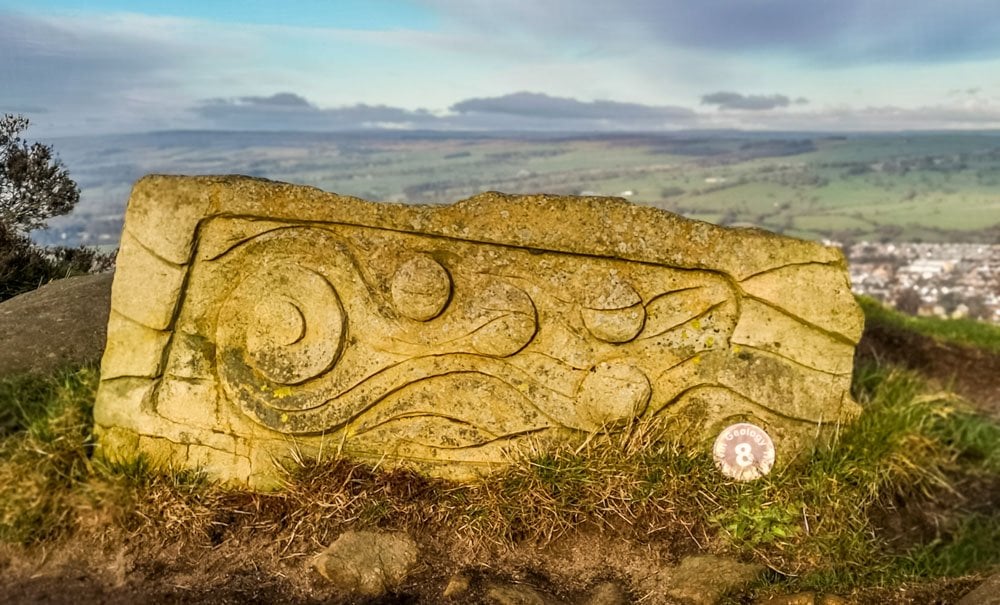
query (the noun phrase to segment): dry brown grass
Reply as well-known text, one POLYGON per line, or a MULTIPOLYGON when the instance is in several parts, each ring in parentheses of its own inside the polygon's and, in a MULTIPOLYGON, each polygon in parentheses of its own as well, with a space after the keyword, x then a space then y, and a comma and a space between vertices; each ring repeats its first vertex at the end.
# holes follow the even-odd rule
POLYGON ((581 446, 533 452, 506 471, 474 484, 458 484, 426 477, 404 469, 385 471, 345 459, 305 460, 289 472, 283 488, 269 494, 232 491, 200 482, 192 473, 164 473, 139 464, 109 469, 103 481, 115 483, 119 523, 131 531, 147 531, 171 540, 218 541, 242 532, 260 532, 276 538, 283 554, 304 554, 330 542, 345 528, 402 529, 460 543, 471 552, 494 552, 528 542, 541 546, 583 527, 644 541, 680 531, 692 545, 709 542, 708 516, 718 504, 709 487, 718 480, 708 458, 657 438, 663 434, 659 420, 638 425, 626 435, 595 435, 581 446))

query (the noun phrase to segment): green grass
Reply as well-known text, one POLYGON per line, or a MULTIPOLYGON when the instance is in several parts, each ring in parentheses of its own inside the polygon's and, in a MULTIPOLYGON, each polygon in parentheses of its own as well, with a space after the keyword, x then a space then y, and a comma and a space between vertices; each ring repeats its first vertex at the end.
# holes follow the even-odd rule
POLYGON ((906 556, 902 567, 909 576, 926 576, 930 574, 942 577, 956 577, 969 574, 971 572, 987 570, 995 566, 1000 558, 997 553, 1000 542, 1000 515, 995 513, 991 515, 972 515, 961 520, 960 525, 948 539, 937 539, 917 548, 906 556))
POLYGON ((907 315, 888 308, 870 297, 858 296, 857 299, 865 314, 867 324, 871 326, 875 325, 915 332, 946 342, 980 349, 1000 355, 1000 326, 969 319, 944 319, 932 317, 916 317, 907 315))
POLYGON ((488 546, 533 541, 543 543, 583 527, 598 527, 609 540, 697 544, 698 548, 763 563, 775 571, 755 591, 810 589, 844 593, 859 587, 892 586, 917 580, 982 572, 1000 563, 1000 513, 954 505, 956 487, 993 489, 1000 484, 1000 426, 973 413, 955 396, 930 390, 918 376, 889 367, 861 366, 854 372, 854 396, 866 409, 857 422, 842 429, 831 447, 818 448, 760 481, 742 484, 721 479, 708 453, 671 439, 658 420, 642 422, 617 435, 595 435, 582 446, 534 450, 506 471, 477 483, 460 485, 425 478, 408 471, 380 471, 349 460, 302 461, 289 471, 284 490, 267 494, 235 492, 208 483, 196 472, 156 468, 143 458, 101 465, 91 462, 91 410, 98 374, 92 367, 49 376, 0 380, 0 409, 5 410, 4 432, 0 438, 0 541, 17 544, 54 545, 81 528, 81 511, 106 510, 110 531, 153 533, 165 540, 201 542, 237 531, 264 532, 293 549, 329 542, 343 527, 436 528, 443 539, 488 546), (925 508, 937 511, 940 529, 901 548, 893 544, 883 522, 887 517, 925 508))
MULTIPOLYGON (((988 481, 999 474, 1000 427, 972 413, 949 394, 929 393, 917 375, 870 366, 857 371, 855 391, 865 410, 858 422, 845 433, 836 447, 818 452, 802 476, 794 480, 791 494, 800 494, 806 514, 815 513, 810 544, 804 546, 828 563, 798 582, 811 587, 826 588, 860 580, 869 583, 895 582, 910 576, 931 577, 969 573, 985 565, 1000 563, 1000 550, 983 555, 987 558, 954 559, 949 567, 930 556, 887 552, 873 523, 872 513, 891 514, 903 504, 920 507, 947 496, 958 479, 988 481)), ((956 534, 920 547, 930 553, 944 546, 961 551, 962 542, 976 536, 956 534)))
POLYGON ((795 217, 793 223, 796 228, 804 230, 811 230, 819 232, 834 230, 841 230, 856 229, 862 231, 868 231, 872 230, 873 226, 869 221, 852 217, 832 214, 803 214, 795 217))
POLYGON ((0 409, 3 415, 3 436, 0 440, 0 541, 30 543, 57 537, 73 526, 73 511, 80 484, 94 472, 90 461, 92 416, 91 410, 98 377, 96 369, 90 367, 77 370, 67 370, 45 377, 32 376, 0 381, 0 409))

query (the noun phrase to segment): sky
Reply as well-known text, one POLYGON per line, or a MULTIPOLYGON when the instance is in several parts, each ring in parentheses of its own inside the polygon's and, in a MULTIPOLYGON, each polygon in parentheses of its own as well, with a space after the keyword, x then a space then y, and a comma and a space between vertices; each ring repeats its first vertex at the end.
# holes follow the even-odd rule
POLYGON ((1000 2, 993 0, 295 0, 0 0, 0 113, 26 114, 39 137, 186 129, 289 130, 325 131, 379 129, 574 131, 665 131, 695 129, 728 129, 839 132, 1000 128, 1000 2))

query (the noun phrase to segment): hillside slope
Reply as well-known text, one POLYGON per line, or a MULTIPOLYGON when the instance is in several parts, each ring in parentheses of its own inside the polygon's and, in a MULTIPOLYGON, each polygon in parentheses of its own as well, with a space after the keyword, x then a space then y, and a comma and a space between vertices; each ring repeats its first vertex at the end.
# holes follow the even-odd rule
POLYGON ((340 460, 307 461, 289 472, 286 489, 269 495, 232 491, 205 482, 195 473, 157 467, 144 458, 107 464, 92 459, 91 415, 110 279, 100 276, 66 281, 0 304, 0 331, 8 364, 0 375, 0 592, 13 602, 340 603, 672 603, 679 593, 703 603, 765 603, 770 596, 810 591, 840 595, 857 604, 956 603, 1000 565, 1000 422, 982 419, 997 412, 1000 354, 990 334, 946 336, 866 303, 868 326, 858 353, 854 393, 866 410, 856 425, 845 428, 835 448, 814 452, 785 471, 746 485, 721 480, 707 455, 678 448, 656 424, 636 426, 627 439, 595 436, 586 448, 537 452, 510 470, 481 484, 457 485, 340 460), (327 584, 312 568, 313 558, 337 537, 352 530, 404 531, 420 546, 420 562, 400 587, 379 597, 363 598, 327 584), (753 581, 727 582, 722 568, 752 570, 753 581), (453 580, 468 587, 457 597, 441 596, 453 580), (684 568, 702 570, 676 586, 684 568), (941 390, 949 384, 966 397, 962 401, 941 390), (618 595, 617 600, 594 601, 598 593, 618 595))
POLYGON ((981 412, 995 419, 1000 419, 1000 326, 967 320, 942 320, 934 318, 913 318, 884 307, 874 300, 861 298, 866 317, 866 325, 864 335, 857 348, 856 357, 858 361, 898 366, 916 372, 940 387, 951 390, 965 398, 981 412))

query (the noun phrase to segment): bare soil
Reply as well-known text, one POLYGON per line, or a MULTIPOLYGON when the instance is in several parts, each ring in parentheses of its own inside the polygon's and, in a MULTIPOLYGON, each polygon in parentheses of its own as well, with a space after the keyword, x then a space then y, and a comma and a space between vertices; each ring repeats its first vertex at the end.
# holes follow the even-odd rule
MULTIPOLYGON (((98 603, 129 605, 136 603, 203 604, 288 603, 354 605, 496 603, 486 597, 489 587, 499 584, 525 585, 558 603, 585 603, 598 585, 610 581, 623 588, 629 603, 682 604, 662 592, 660 566, 672 560, 669 543, 634 543, 615 536, 599 536, 586 531, 565 537, 545 547, 527 544, 509 550, 499 549, 490 553, 469 553, 461 543, 424 532, 416 535, 422 556, 417 569, 397 591, 377 598, 360 598, 332 589, 309 565, 322 546, 309 553, 287 552, 281 540, 242 529, 215 546, 207 542, 158 542, 155 536, 80 534, 58 545, 55 550, 6 548, 6 565, 0 571, 0 589, 4 602, 67 605, 98 603), (459 572, 470 580, 469 590, 454 598, 442 596, 450 578, 459 572)), ((846 597, 858 605, 952 605, 983 581, 983 577, 941 578, 894 588, 863 588, 846 597)), ((750 604, 763 602, 767 594, 757 599, 747 595, 733 602, 750 604)))

